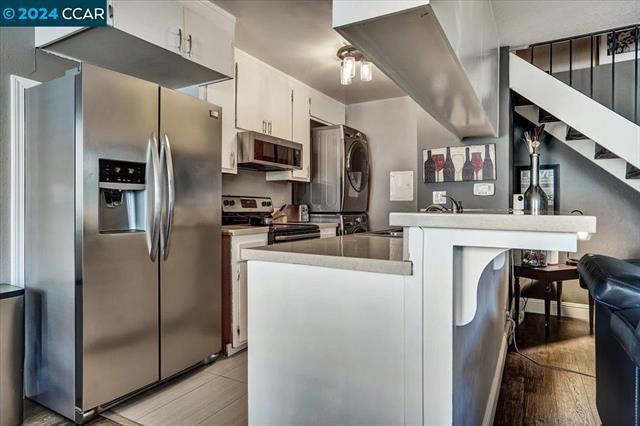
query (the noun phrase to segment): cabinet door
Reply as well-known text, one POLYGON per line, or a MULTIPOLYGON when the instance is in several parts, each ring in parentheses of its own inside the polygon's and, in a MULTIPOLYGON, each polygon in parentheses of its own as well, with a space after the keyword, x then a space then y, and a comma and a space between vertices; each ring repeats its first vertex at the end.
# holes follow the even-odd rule
POLYGON ((184 35, 183 26, 183 7, 179 2, 169 1, 154 2, 151 6, 149 1, 133 0, 113 0, 113 26, 118 29, 164 48, 180 53, 180 30, 184 35))
POLYGON ((193 2, 185 2, 184 13, 184 46, 183 51, 185 57, 205 67, 219 71, 227 75, 232 76, 234 72, 234 33, 235 21, 224 12, 219 10, 212 4, 206 4, 193 2))
POLYGON ((222 107, 222 147, 221 145, 222 172, 237 174, 237 131, 235 127, 235 80, 228 80, 206 86, 206 101, 222 107))
POLYGON ((310 97, 310 115, 314 118, 318 119, 329 124, 337 125, 340 124, 345 124, 345 105, 336 100, 325 95, 315 90, 311 90, 310 97))
POLYGON ((264 70, 267 84, 264 90, 266 90, 266 117, 268 124, 268 133, 273 136, 289 140, 291 139, 291 93, 289 87, 289 80, 286 75, 265 65, 264 70))
POLYGON ((291 127, 292 131, 292 141, 303 144, 302 155, 302 170, 297 170, 292 172, 292 176, 293 180, 309 182, 310 178, 310 157, 311 151, 310 136, 310 117, 309 110, 310 106, 309 89, 302 84, 292 80, 291 82, 292 98, 292 123, 291 127))
POLYGON ((248 236, 232 237, 231 245, 232 245, 233 278, 232 291, 232 319, 233 341, 233 347, 237 347, 247 342, 247 317, 247 262, 240 260, 241 250, 245 248, 258 247, 267 245, 267 234, 259 234, 248 236))
POLYGON ((243 130, 250 130, 262 133, 266 133, 266 102, 267 80, 263 65, 259 61, 252 57, 237 51, 236 60, 236 127, 243 130))

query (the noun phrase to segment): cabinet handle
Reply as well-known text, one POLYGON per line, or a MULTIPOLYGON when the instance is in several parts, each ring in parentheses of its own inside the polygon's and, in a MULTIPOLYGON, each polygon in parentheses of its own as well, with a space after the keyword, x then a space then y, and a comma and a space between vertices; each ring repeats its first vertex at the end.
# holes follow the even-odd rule
POLYGON ((272 124, 270 120, 268 123, 268 134, 271 135, 272 133, 272 124))
POLYGON ((182 30, 180 27, 178 30, 179 43, 178 48, 177 48, 180 53, 182 53, 182 47, 183 39, 182 30))
POLYGON ((190 33, 188 36, 189 51, 188 49, 187 55, 190 57, 192 56, 192 36, 190 33))
POLYGON ((234 168, 235 168, 236 162, 235 153, 233 152, 230 153, 231 161, 231 167, 234 168))
POLYGON ((262 122, 262 131, 265 135, 267 133, 266 126, 266 122, 264 119, 262 122))

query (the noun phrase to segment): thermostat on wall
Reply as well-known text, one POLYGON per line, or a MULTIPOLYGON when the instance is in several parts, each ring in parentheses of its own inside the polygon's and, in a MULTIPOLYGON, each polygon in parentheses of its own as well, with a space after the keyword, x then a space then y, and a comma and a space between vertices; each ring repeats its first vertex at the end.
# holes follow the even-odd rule
POLYGON ((494 183, 475 183, 473 189, 473 194, 477 196, 493 196, 495 191, 495 187, 494 183))

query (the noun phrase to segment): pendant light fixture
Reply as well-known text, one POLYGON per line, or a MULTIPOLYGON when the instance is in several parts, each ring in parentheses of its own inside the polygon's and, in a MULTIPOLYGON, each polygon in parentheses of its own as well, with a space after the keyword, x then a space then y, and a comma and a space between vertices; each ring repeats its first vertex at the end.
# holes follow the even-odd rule
POLYGON ((351 45, 347 45, 340 48, 337 52, 337 56, 341 60, 340 73, 340 81, 342 85, 347 85, 351 84, 356 75, 356 69, 357 63, 360 63, 360 80, 365 82, 373 80, 372 79, 373 64, 366 59, 362 53, 351 45))

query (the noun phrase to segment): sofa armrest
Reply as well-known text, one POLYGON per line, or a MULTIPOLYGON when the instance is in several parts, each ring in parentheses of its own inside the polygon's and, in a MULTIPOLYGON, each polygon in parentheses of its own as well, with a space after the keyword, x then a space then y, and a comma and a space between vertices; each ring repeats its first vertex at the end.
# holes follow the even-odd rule
POLYGON ((640 308, 640 265, 627 261, 600 255, 584 255, 578 265, 578 271, 580 275, 581 285, 586 285, 590 293, 595 300, 613 309, 625 309, 640 308))

